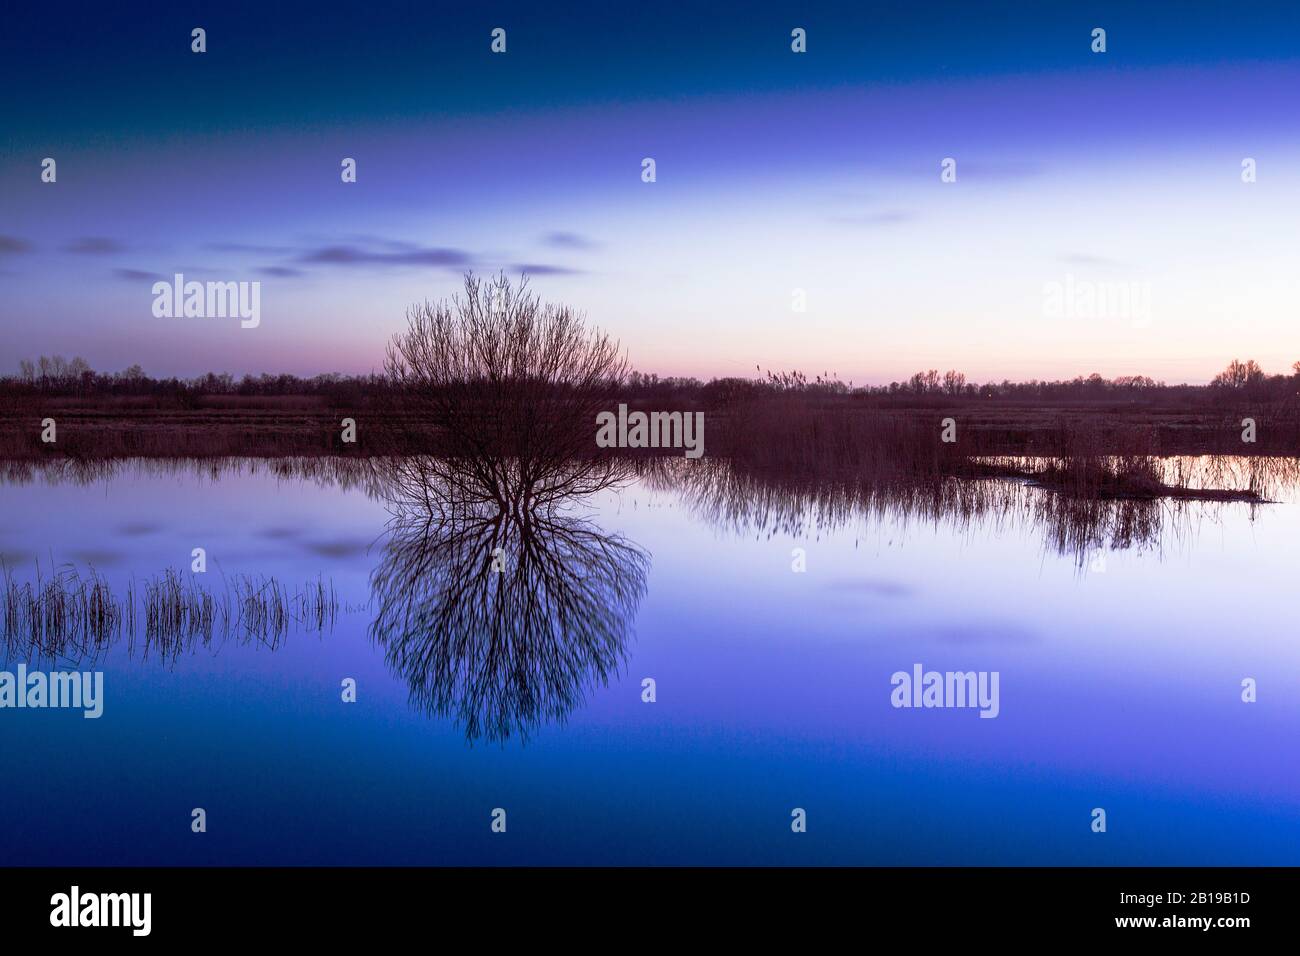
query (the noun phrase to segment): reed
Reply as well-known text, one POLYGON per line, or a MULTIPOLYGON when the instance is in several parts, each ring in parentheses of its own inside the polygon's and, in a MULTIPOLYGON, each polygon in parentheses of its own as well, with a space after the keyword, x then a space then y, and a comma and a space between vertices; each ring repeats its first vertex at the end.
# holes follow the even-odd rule
POLYGON ((194 578, 169 568, 140 582, 129 580, 120 596, 114 592, 105 578, 92 568, 82 572, 71 566, 61 566, 50 576, 38 565, 33 580, 19 581, 9 566, 0 566, 3 576, 0 631, 7 654, 22 657, 87 661, 125 639, 128 652, 174 660, 187 651, 232 639, 244 643, 255 641, 275 649, 292 629, 323 632, 334 627, 339 602, 332 582, 321 577, 292 592, 272 575, 241 575, 222 579, 222 587, 210 592, 194 578))
POLYGON ((123 611, 104 578, 91 567, 83 574, 70 566, 57 567, 48 578, 38 561, 34 581, 19 582, 7 565, 2 566, 4 619, 0 626, 6 647, 25 646, 37 656, 86 658, 95 656, 122 633, 123 611))
POLYGON ((1099 550, 1160 548, 1164 541, 1187 537, 1211 504, 1189 497, 1078 496, 1051 489, 1035 479, 1007 480, 1000 476, 1013 467, 1028 476, 1038 463, 1020 459, 998 466, 997 474, 985 479, 945 477, 922 481, 876 480, 871 474, 834 476, 749 468, 739 462, 721 459, 686 460, 645 459, 637 463, 637 474, 650 489, 678 495, 697 517, 730 531, 768 538, 779 536, 807 537, 845 527, 891 525, 902 528, 914 523, 949 526, 962 534, 1013 527, 1036 528, 1048 550, 1073 558, 1080 568, 1099 550))

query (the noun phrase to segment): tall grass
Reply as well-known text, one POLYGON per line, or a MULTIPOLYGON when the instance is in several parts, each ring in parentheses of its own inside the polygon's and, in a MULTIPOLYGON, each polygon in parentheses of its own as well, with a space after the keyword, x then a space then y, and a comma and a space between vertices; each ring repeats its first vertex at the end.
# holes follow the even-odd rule
POLYGON ((7 648, 24 644, 36 657, 70 657, 80 659, 94 656, 112 643, 121 632, 125 613, 123 606, 114 596, 107 582, 92 567, 84 575, 71 567, 60 567, 48 577, 38 564, 34 581, 18 582, 7 565, 2 566, 3 580, 3 623, 0 629, 7 648))
POLYGON ((3 589, 0 595, 0 632, 6 651, 13 656, 80 661, 93 659, 125 638, 129 653, 153 654, 171 660, 198 647, 209 648, 228 639, 276 648, 292 629, 323 632, 334 627, 339 605, 333 584, 320 577, 293 591, 271 575, 242 575, 222 579, 221 588, 211 592, 195 579, 169 568, 138 583, 129 581, 121 595, 115 594, 105 579, 92 568, 83 573, 67 565, 48 576, 38 564, 34 581, 19 581, 9 567, 3 566, 3 589))
POLYGON ((1200 455, 1205 464, 1196 475, 1170 469, 1160 429, 1147 424, 1116 425, 1100 419, 1076 419, 1036 423, 1029 435, 1009 424, 958 417, 943 412, 897 411, 849 407, 821 396, 794 393, 737 402, 711 433, 706 446, 711 456, 725 457, 745 473, 811 477, 831 483, 844 481, 882 486, 905 485, 923 489, 949 478, 1020 478, 1076 499, 1132 499, 1185 498, 1263 502, 1268 491, 1300 477, 1300 458, 1256 455, 1252 447, 1240 441, 1240 429, 1233 433, 1238 445, 1231 455, 1200 455), (1243 469, 1252 476, 1246 484, 1214 489, 1204 478, 1243 469))
POLYGON ((1049 489, 1039 482, 943 477, 925 481, 876 481, 869 475, 831 477, 812 473, 749 468, 738 461, 706 458, 697 461, 655 458, 638 462, 637 472, 648 487, 678 495, 697 517, 732 531, 770 538, 779 535, 807 537, 860 523, 865 528, 879 523, 902 528, 917 522, 950 527, 961 534, 1012 527, 1035 529, 1048 550, 1074 559, 1081 568, 1096 551, 1107 549, 1152 549, 1187 535, 1208 506, 1186 498, 1078 497, 1049 489))

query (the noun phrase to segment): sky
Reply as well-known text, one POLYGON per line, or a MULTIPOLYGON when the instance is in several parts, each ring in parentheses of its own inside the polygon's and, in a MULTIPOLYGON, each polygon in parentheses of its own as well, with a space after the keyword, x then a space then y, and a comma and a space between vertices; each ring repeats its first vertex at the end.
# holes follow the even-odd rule
POLYGON ((8 10, 0 32, 0 375, 39 354, 81 355, 100 371, 140 364, 149 374, 371 372, 411 303, 454 295, 465 271, 523 273, 543 299, 568 303, 620 340, 638 370, 703 378, 789 368, 868 385, 904 379, 919 368, 962 369, 972 381, 1142 374, 1168 381, 1205 382, 1235 356, 1280 373, 1300 358, 1294 233, 1300 208, 1300 8, 1293 4, 913 3, 804 5, 791 3, 454 5, 421 1, 354 5, 147 3, 8 10), (155 317, 153 283, 180 273, 188 280, 261 282, 261 321, 155 317), (206 29, 207 52, 191 53, 192 28, 206 29), (357 182, 341 182, 342 158, 356 159, 357 182), (57 182, 41 182, 43 158, 57 160, 57 182), (794 28, 806 29, 807 53, 791 51, 794 28), (506 52, 490 51, 493 28, 506 30, 506 52), (1094 28, 1105 29, 1106 52, 1092 52, 1094 28), (643 182, 643 159, 655 159, 655 182, 643 182))

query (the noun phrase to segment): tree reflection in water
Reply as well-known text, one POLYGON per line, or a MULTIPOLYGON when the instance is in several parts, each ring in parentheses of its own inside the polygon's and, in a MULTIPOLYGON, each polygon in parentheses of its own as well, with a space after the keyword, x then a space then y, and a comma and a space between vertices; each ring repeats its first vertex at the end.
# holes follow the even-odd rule
POLYGON ((625 661, 632 624, 644 592, 650 556, 620 536, 605 532, 580 512, 583 498, 624 481, 628 465, 610 461, 539 462, 519 459, 405 457, 379 462, 381 492, 392 516, 381 561, 370 577, 376 608, 370 635, 384 650, 387 664, 408 682, 412 702, 432 714, 454 717, 470 741, 524 739, 545 722, 563 722, 594 685, 605 685, 625 661))

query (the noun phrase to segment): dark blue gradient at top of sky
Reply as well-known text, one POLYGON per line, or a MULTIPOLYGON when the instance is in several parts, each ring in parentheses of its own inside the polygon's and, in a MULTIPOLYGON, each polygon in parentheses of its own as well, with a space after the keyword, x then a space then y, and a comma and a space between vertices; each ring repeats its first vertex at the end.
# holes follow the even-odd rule
POLYGON ((528 273, 546 298, 574 303, 625 344, 640 369, 707 377, 769 367, 831 368, 848 380, 888 383, 923 367, 960 368, 975 379, 1137 374, 1203 382, 1235 354, 1287 369, 1294 360, 1293 216, 1300 164, 1300 3, 1003 3, 445 4, 426 2, 12 5, 0 16, 0 229, 0 374, 15 370, 18 355, 79 354, 101 371, 142 363, 151 373, 368 371, 411 302, 454 294, 464 271, 528 273), (159 321, 151 311, 153 282, 182 273, 197 280, 263 280, 267 318, 255 335, 219 322, 159 321), (1107 321, 1045 321, 1042 289, 1076 275, 1085 282, 1150 283, 1157 316, 1138 328, 1107 321), (807 290, 813 327, 790 318, 791 289, 807 290), (938 176, 942 158, 960 158, 961 185, 948 190, 938 176), (490 53, 492 28, 507 29, 508 55, 490 53), (791 54, 792 28, 807 29, 808 54, 791 54), (41 181, 43 158, 58 159, 57 185, 41 181), (1107 30, 1106 55, 1090 52, 1093 28, 1107 30), (190 31, 207 29, 207 52, 191 53, 190 31), (1244 159, 1258 160, 1259 183, 1242 182, 1244 159), (356 159, 357 183, 340 181, 344 157, 356 159), (654 186, 641 181, 644 157, 658 163, 654 186))
POLYGON ((1300 48, 1300 4, 1108 3, 760 3, 451 4, 427 2, 371 3, 231 3, 13 4, 5 11, 0 53, 6 134, 11 149, 68 144, 68 139, 170 135, 381 120, 535 110, 628 100, 816 88, 1098 68, 1087 60, 1089 30, 1098 25, 1108 29, 1107 68, 1242 64, 1295 59, 1300 48), (788 34, 795 25, 808 29, 810 53, 792 77, 788 34), (208 31, 208 52, 197 70, 189 48, 189 30, 197 25, 208 31), (492 27, 508 30, 509 56, 485 57, 492 27))

